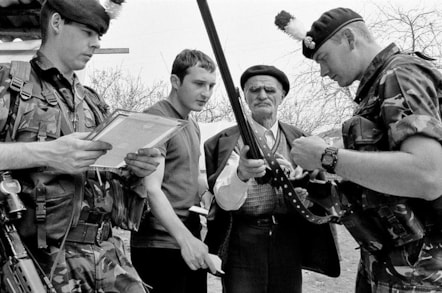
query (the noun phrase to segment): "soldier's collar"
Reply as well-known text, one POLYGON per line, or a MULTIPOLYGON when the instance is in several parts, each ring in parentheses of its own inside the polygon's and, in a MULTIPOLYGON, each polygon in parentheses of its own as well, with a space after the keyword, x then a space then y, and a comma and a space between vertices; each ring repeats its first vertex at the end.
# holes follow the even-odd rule
POLYGON ((367 68, 361 80, 356 93, 355 98, 355 103, 360 103, 362 99, 365 95, 361 93, 363 93, 366 87, 370 87, 373 82, 383 68, 386 61, 392 56, 398 53, 400 53, 400 49, 393 43, 392 43, 384 49, 377 55, 375 57, 367 68))

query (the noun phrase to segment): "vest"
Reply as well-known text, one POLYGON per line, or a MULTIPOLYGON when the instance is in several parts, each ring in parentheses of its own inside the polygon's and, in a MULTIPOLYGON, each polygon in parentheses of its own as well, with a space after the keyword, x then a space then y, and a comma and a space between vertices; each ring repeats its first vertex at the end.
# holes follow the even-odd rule
MULTIPOLYGON (((397 278, 406 280, 407 284, 419 284, 442 285, 441 281, 436 272, 442 270, 442 262, 439 257, 442 253, 442 196, 433 201, 426 201, 422 199, 393 196, 374 191, 350 182, 343 181, 340 185, 342 193, 349 203, 351 212, 340 219, 358 243, 369 253, 362 253, 366 272, 387 270, 397 278), (377 258, 378 267, 372 266, 373 257, 377 258), (401 274, 396 270, 401 267, 401 274)), ((392 70, 402 62, 413 63, 419 66, 422 61, 416 58, 405 58, 398 54, 385 58, 383 65, 368 79, 358 91, 356 99, 361 105, 353 117, 344 123, 342 131, 345 148, 360 151, 385 151, 394 150, 398 147, 391 138, 380 116, 381 96, 377 91, 382 85, 383 71, 392 70)), ((426 65, 422 63, 422 68, 427 68, 426 77, 434 79, 440 90, 440 78, 435 70, 430 71, 426 65)), ((387 282, 390 277, 379 274, 374 277, 381 282, 387 282)), ((429 137, 437 137, 432 135, 432 127, 421 127, 429 137)))
MULTIPOLYGON (((90 131, 95 128, 98 123, 102 122, 106 114, 102 107, 104 103, 92 90, 82 87, 79 82, 73 93, 84 98, 77 106, 77 117, 70 111, 64 102, 60 92, 68 89, 57 90, 52 84, 38 76, 35 70, 31 70, 30 62, 14 62, 1 67, 1 99, 4 105, 0 113, 0 142, 30 142, 54 140, 73 131, 72 121, 80 120, 78 131, 90 131)), ((39 249, 47 247, 47 242, 58 243, 66 233, 72 221, 75 226, 79 219, 84 196, 84 187, 86 179, 84 175, 58 174, 50 170, 42 168, 33 168, 35 169, 15 170, 11 174, 22 184, 22 191, 19 195, 27 210, 23 213, 23 217, 15 223, 19 233, 24 239, 33 239, 37 236, 39 249), (72 214, 66 213, 72 210, 72 214)), ((105 207, 110 212, 112 207, 105 207)))
MULTIPOLYGON (((258 184, 253 177, 248 184, 247 198, 238 213, 241 214, 251 216, 258 216, 274 214, 284 214, 288 212, 283 193, 269 184, 258 184)), ((279 128, 278 130, 278 134, 274 145, 272 149, 273 153, 278 153, 282 155, 286 158, 290 158, 290 147, 284 134, 279 128)))

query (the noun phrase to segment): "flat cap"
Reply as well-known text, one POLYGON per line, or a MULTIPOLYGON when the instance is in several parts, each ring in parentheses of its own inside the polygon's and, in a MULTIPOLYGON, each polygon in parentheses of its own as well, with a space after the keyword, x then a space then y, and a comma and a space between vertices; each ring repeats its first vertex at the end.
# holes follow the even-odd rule
POLYGON ((106 33, 109 27, 110 17, 103 6, 102 6, 98 0, 46 0, 43 5, 47 5, 60 14, 64 18, 71 20, 71 21, 83 24, 89 27, 95 31, 100 35, 102 35, 106 33))
POLYGON ((317 50, 329 39, 334 35, 342 28, 350 23, 360 21, 364 21, 362 17, 359 14, 348 8, 336 8, 326 12, 321 15, 319 19, 313 22, 311 29, 307 32, 307 36, 302 44, 303 54, 306 58, 312 59, 317 50))
POLYGON ((281 84, 285 92, 286 96, 289 91, 290 87, 290 83, 285 73, 273 66, 269 65, 256 65, 249 67, 241 76, 240 81, 241 87, 244 91, 244 86, 248 79, 254 76, 261 75, 268 75, 273 77, 277 79, 281 84))

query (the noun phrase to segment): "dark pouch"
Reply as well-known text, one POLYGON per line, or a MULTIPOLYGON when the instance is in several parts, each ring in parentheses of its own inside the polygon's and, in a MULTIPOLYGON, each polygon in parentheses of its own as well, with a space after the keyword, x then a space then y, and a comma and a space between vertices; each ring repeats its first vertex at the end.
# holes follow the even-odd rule
POLYGON ((364 117, 360 116, 354 116, 348 120, 343 123, 342 130, 343 142, 346 149, 349 149, 363 151, 374 151, 385 150, 387 146, 384 137, 384 133, 377 124, 370 120, 364 117))
POLYGON ((107 191, 112 197, 114 202, 112 207, 111 218, 113 224, 126 230, 134 231, 138 231, 143 213, 150 208, 149 207, 146 198, 141 196, 136 192, 124 184, 123 185, 119 179, 112 179, 108 182, 110 183, 109 188, 107 191))
POLYGON ((366 210, 361 210, 357 211, 352 211, 345 215, 340 218, 342 224, 344 225, 355 240, 361 247, 374 254, 378 253, 382 250, 384 250, 386 245, 390 245, 389 236, 383 233, 383 229, 380 229, 380 223, 375 222, 373 215, 370 214, 370 211, 366 210))

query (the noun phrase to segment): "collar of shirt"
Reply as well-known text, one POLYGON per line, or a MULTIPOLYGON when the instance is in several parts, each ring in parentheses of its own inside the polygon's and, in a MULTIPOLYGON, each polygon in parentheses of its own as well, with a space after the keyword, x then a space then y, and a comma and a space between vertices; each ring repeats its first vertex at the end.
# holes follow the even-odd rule
POLYGON ((379 53, 375 57, 370 64, 366 70, 361 80, 355 96, 355 102, 360 104, 361 100, 359 97, 361 93, 367 86, 371 86, 372 81, 377 75, 379 71, 385 63, 388 58, 395 54, 400 53, 400 49, 393 43, 392 43, 384 49, 379 53))
POLYGON ((63 75, 43 53, 39 50, 33 58, 32 57, 31 63, 39 68, 44 79, 48 81, 52 80, 56 80, 56 82, 61 84, 61 86, 58 86, 58 91, 69 108, 73 111, 74 107, 72 101, 75 103, 75 109, 82 103, 84 99, 85 93, 84 89, 75 73, 74 73, 72 82, 70 81, 63 76, 63 75), (74 95, 79 98, 78 99, 74 98, 74 95))
MULTIPOLYGON (((270 129, 270 130, 273 134, 274 138, 278 137, 277 136, 278 130, 279 125, 277 120, 270 129)), ((260 133, 264 134, 267 129, 263 126, 257 122, 252 118, 255 123, 254 123, 257 128, 257 129, 260 133)))
POLYGON ((44 74, 51 75, 55 75, 58 79, 72 87, 72 86, 77 87, 78 84, 80 84, 79 80, 76 74, 74 72, 73 76, 73 80, 72 82, 65 78, 63 75, 53 64, 40 50, 38 50, 35 56, 32 58, 31 63, 37 66, 44 74))

